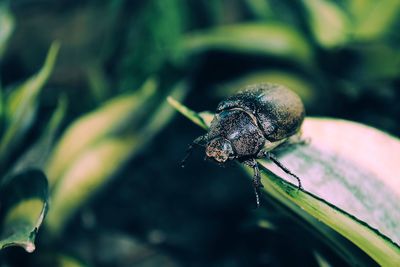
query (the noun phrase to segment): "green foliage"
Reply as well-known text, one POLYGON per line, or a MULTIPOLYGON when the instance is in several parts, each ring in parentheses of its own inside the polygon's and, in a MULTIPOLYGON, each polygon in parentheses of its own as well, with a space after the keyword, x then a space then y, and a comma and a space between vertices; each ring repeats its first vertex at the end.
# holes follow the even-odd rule
POLYGON ((47 181, 45 175, 41 172, 37 170, 27 170, 15 175, 5 183, 1 183, 0 200, 2 204, 7 211, 2 223, 0 246, 1 249, 11 246, 21 246, 28 252, 33 252, 35 249, 34 241, 39 228, 43 222, 48 206, 48 202, 47 181))
POLYGON ((327 0, 310 0, 308 1, 304 1, 305 6, 309 14, 310 18, 309 23, 314 36, 321 45, 325 47, 330 48, 341 45, 347 42, 350 36, 349 30, 351 26, 349 20, 344 11, 339 8, 336 4, 331 2, 327 0))
POLYGON ((7 4, 3 3, 1 4, 0 5, 0 26, 1 24, 0 33, 0 58, 1 58, 6 48, 7 44, 8 41, 14 29, 15 25, 15 20, 8 7, 7 4))
POLYGON ((61 104, 59 109, 55 112, 46 129, 35 145, 23 155, 19 157, 17 161, 12 164, 9 159, 13 156, 14 149, 21 143, 34 121, 38 103, 37 99, 41 89, 48 78, 53 68, 59 45, 55 42, 50 49, 45 63, 40 72, 13 90, 6 99, 5 120, 5 129, 1 136, 0 149, 0 169, 2 177, 0 177, 0 203, 6 208, 3 212, 3 222, 1 232, 0 248, 11 246, 23 246, 27 252, 33 252, 35 248, 35 238, 47 211, 48 201, 48 186, 46 177, 43 171, 43 165, 50 150, 55 132, 59 125, 65 111, 65 104, 61 104), (5 168, 11 164, 11 168, 5 168))
POLYGON ((276 23, 247 23, 245 24, 223 26, 217 27, 207 31, 189 34, 183 41, 181 52, 183 55, 197 53, 213 49, 226 51, 236 53, 241 53, 253 55, 278 57, 290 60, 297 61, 301 64, 307 63, 312 61, 312 52, 311 48, 304 38, 297 33, 296 29, 284 24, 276 23))
MULTIPOLYGON (((399 206, 400 193, 396 176, 400 162, 392 157, 400 148, 400 141, 373 128, 351 122, 332 119, 323 119, 307 118, 302 129, 302 134, 311 140, 311 144, 291 148, 289 152, 279 158, 288 168, 303 179, 305 190, 300 190, 294 185, 290 183, 290 176, 286 175, 272 164, 260 159, 262 181, 264 185, 263 191, 287 207, 310 224, 325 237, 336 250, 352 265, 364 264, 350 253, 349 249, 336 240, 335 234, 326 232, 322 223, 330 227, 351 241, 362 249, 378 263, 383 266, 393 266, 400 261, 400 237, 397 223, 400 219, 399 206), (380 158, 385 164, 374 164, 370 157, 363 156, 370 155, 372 150, 375 158, 380 158), (343 164, 347 161, 352 164, 343 164)), ((211 123, 213 115, 209 113, 196 113, 169 97, 169 103, 185 116, 206 130, 211 123)), ((251 177, 253 173, 251 168, 246 168, 251 177)))
MULTIPOLYGON (((38 5, 29 20, 25 9, 32 5, 5 3, 0 4, 0 40, 1 74, 4 85, 0 86, 0 247, 21 246, 31 253, 35 248, 35 238, 43 221, 42 249, 33 258, 33 265, 84 266, 84 262, 66 253, 76 247, 66 229, 83 227, 78 215, 84 216, 83 207, 90 207, 122 171, 133 172, 139 182, 149 180, 145 165, 130 167, 128 161, 157 144, 157 156, 163 159, 152 164, 156 176, 169 175, 168 184, 174 189, 187 175, 174 169, 167 173, 165 166, 177 164, 170 160, 183 149, 176 144, 189 137, 184 125, 177 126, 172 137, 162 131, 171 120, 174 111, 164 99, 169 95, 168 102, 198 125, 207 130, 212 114, 194 112, 179 103, 191 89, 189 101, 213 110, 215 102, 249 84, 267 81, 286 85, 301 96, 308 114, 346 118, 359 121, 398 134, 400 60, 398 27, 400 23, 400 1, 378 0, 339 1, 321 0, 297 1, 254 0, 226 1, 167 1, 89 1, 85 4, 56 2, 51 5, 38 5), (59 42, 53 42, 41 69, 34 60, 55 36, 62 41, 62 53, 56 63, 60 46, 59 42), (36 74, 22 82, 12 80, 40 68, 36 74), (152 142, 160 132, 162 143, 152 142), (79 54, 76 66, 70 60, 79 54)), ((260 160, 265 191, 265 200, 285 206, 285 211, 292 219, 304 222, 349 265, 369 265, 372 259, 381 265, 395 265, 399 257, 399 185, 397 181, 399 140, 362 125, 334 119, 307 119, 304 125, 304 136, 313 140, 310 146, 294 147, 279 153, 280 160, 303 179, 305 191, 298 191, 290 178, 281 173, 268 162, 260 160), (358 251, 357 247, 362 249, 368 257, 358 251)), ((168 210, 157 212, 146 206, 149 199, 130 196, 124 202, 136 201, 156 215, 163 225, 151 221, 143 232, 178 223, 168 210)), ((199 188, 184 188, 185 201, 174 190, 172 202, 186 202, 192 205, 199 188)), ((332 258, 314 248, 302 248, 310 250, 315 260, 312 264, 329 265, 332 258)), ((262 226, 269 231, 279 231, 279 227, 266 220, 259 220, 255 211, 250 216, 256 227, 262 226)), ((254 254, 242 254, 246 261, 255 258, 272 259, 268 264, 274 265, 274 255, 257 255, 253 246, 248 248, 254 254)), ((217 227, 205 235, 203 239, 221 238, 217 227)), ((118 215, 122 220, 137 219, 139 212, 132 210, 131 214, 118 215)), ((232 264, 231 250, 222 265, 232 264)), ((179 247, 173 247, 174 251, 186 250, 187 243, 179 247)), ((208 210, 202 219, 207 221, 213 213, 208 210)), ((185 233, 178 240, 190 240, 190 234, 185 233)), ((214 176, 200 169, 197 175, 214 176)), ((151 197, 164 204, 164 199, 156 195, 151 197)), ((107 197, 114 198, 122 193, 116 192, 107 197)))
POLYGON ((183 33, 185 22, 185 1, 179 0, 161 1, 151 0, 143 3, 142 12, 133 18, 133 22, 136 26, 129 29, 127 34, 129 39, 124 48, 127 56, 121 59, 121 63, 119 66, 119 73, 120 80, 118 84, 120 88, 125 88, 133 86, 138 86, 143 80, 156 73, 160 70, 162 66, 176 55, 181 53, 177 44, 183 33))
MULTIPOLYGON (((104 186, 125 163, 130 158, 141 150, 172 116, 172 109, 165 103, 157 108, 147 121, 143 122, 143 117, 147 115, 149 104, 156 97, 157 85, 154 79, 150 79, 138 91, 111 99, 98 109, 80 118, 68 128, 55 148, 46 169, 51 189, 52 203, 52 208, 49 213, 46 223, 48 229, 53 235, 61 234, 64 227, 74 213, 104 186)), ((185 95, 187 88, 184 83, 179 83, 169 91, 180 99, 185 95)))
POLYGON ((55 61, 60 45, 57 43, 53 43, 49 51, 44 65, 40 71, 21 85, 11 91, 6 99, 5 112, 5 124, 6 130, 2 136, 0 143, 0 162, 6 162, 10 152, 12 152, 24 136, 29 128, 32 124, 35 118, 36 111, 38 107, 38 97, 43 86, 48 79, 54 66, 55 61))

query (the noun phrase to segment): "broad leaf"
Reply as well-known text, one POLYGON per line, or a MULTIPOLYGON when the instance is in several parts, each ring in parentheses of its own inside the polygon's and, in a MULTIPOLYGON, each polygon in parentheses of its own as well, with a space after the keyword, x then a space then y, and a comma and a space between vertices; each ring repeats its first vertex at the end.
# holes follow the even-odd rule
POLYGON ((8 174, 19 173, 27 169, 38 169, 43 170, 46 162, 53 146, 56 135, 61 125, 63 119, 65 115, 67 106, 66 98, 61 97, 57 108, 52 115, 46 127, 41 135, 37 141, 21 156, 8 174))
POLYGON ((400 1, 386 0, 377 1, 371 0, 359 0, 357 1, 348 1, 344 2, 346 10, 353 16, 354 31, 354 37, 360 40, 376 40, 388 34, 396 34, 396 22, 398 22, 400 9, 400 1))
POLYGON ((253 72, 239 76, 233 80, 223 84, 219 86, 216 92, 217 96, 224 97, 232 94, 237 92, 249 84, 255 84, 260 83, 266 81, 273 83, 281 84, 286 86, 290 88, 300 96, 306 106, 313 105, 318 97, 322 90, 321 88, 315 89, 310 81, 301 76, 297 74, 292 72, 284 71, 277 69, 270 69, 268 70, 264 70, 253 72))
MULTIPOLYGON (((352 256, 335 237, 326 232, 321 222, 338 232, 359 247, 378 263, 385 266, 394 266, 400 262, 400 238, 399 234, 400 208, 400 180, 398 174, 400 159, 397 155, 400 150, 400 144, 399 140, 375 129, 356 123, 340 120, 307 118, 302 129, 303 135, 311 140, 310 144, 302 146, 298 145, 282 151, 279 155, 280 161, 292 171, 301 177, 305 191, 298 189, 293 178, 287 175, 265 160, 258 160, 262 167, 262 181, 265 186, 264 191, 307 221, 326 237, 331 244, 350 262, 354 264, 356 260, 352 256)), ((169 102, 179 111, 197 124, 207 129, 212 119, 212 114, 208 113, 197 114, 170 98, 169 102)))
POLYGON ((54 150, 46 168, 46 172, 48 176, 50 186, 53 187, 57 181, 83 151, 89 148, 97 143, 101 140, 119 132, 133 124, 137 120, 138 114, 142 114, 145 110, 145 106, 156 93, 156 80, 150 79, 143 85, 141 89, 132 94, 119 96, 107 102, 100 108, 83 116, 75 121, 66 131, 58 144, 54 150))
POLYGON ((21 85, 13 90, 7 98, 7 105, 5 110, 6 120, 6 130, 0 141, 0 170, 3 165, 14 148, 19 142, 24 135, 34 119, 38 103, 37 99, 41 90, 48 79, 53 69, 59 48, 59 43, 53 43, 49 51, 44 65, 40 71, 21 85))
POLYGON ((349 20, 344 11, 343 11, 334 3, 327 0, 309 0, 303 2, 309 14, 309 24, 314 36, 321 45, 327 48, 335 47, 342 45, 349 39, 350 35, 350 24, 349 20))
POLYGON ((213 49, 230 52, 249 54, 253 54, 259 56, 267 56, 280 57, 291 60, 300 62, 306 64, 312 62, 312 50, 304 37, 300 35, 297 30, 286 25, 276 23, 272 24, 252 23, 247 24, 242 24, 223 26, 206 31, 200 32, 195 32, 186 36, 182 45, 182 51, 183 55, 201 52, 213 49))
POLYGON ((44 218, 47 211, 48 201, 48 186, 47 179, 42 171, 44 163, 50 151, 56 133, 65 114, 66 106, 65 99, 61 99, 60 103, 50 120, 42 135, 39 139, 17 162, 2 181, 0 188, 0 207, 5 209, 1 210, 3 222, 1 229, 1 233, 0 248, 11 246, 20 246, 24 247, 26 251, 31 252, 36 248, 34 242, 38 230, 44 218))
POLYGON ((35 249, 35 239, 39 228, 42 223, 46 213, 48 204, 48 191, 47 180, 43 173, 37 170, 29 170, 14 176, 11 179, 7 179, 8 183, 1 183, 0 188, 1 218, 2 219, 0 243, 0 249, 11 246, 21 246, 28 252, 33 252, 35 249))
MULTIPOLYGON (((91 120, 83 120, 72 127, 80 131, 68 130, 56 152, 62 160, 64 155, 70 158, 70 162, 65 162, 64 170, 57 179, 57 183, 52 187, 52 208, 49 213, 46 223, 47 229, 54 235, 60 234, 69 220, 81 206, 89 201, 93 195, 100 191, 103 187, 126 162, 130 158, 137 154, 170 119, 174 112, 167 102, 162 103, 140 127, 126 127, 121 131, 122 124, 130 125, 134 118, 141 115, 137 108, 144 104, 148 104, 155 95, 145 98, 131 99, 132 95, 128 95, 126 100, 130 99, 122 113, 120 105, 124 98, 120 97, 111 101, 88 116, 91 120), (77 146, 71 146, 79 137, 78 133, 85 133, 90 132, 97 128, 91 121, 101 122, 108 118, 112 114, 123 121, 101 125, 101 130, 93 140, 89 140, 84 147, 82 142, 77 146), (74 157, 69 157, 72 148, 74 150, 74 157), (72 144, 67 146, 64 144, 72 144)), ((183 98, 187 91, 186 83, 178 83, 170 92, 179 99, 183 98)))

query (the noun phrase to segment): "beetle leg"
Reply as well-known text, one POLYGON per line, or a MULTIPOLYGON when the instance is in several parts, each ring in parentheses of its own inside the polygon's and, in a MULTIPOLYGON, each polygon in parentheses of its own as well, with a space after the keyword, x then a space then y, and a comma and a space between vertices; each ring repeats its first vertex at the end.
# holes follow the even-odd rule
POLYGON ((264 152, 264 155, 269 158, 269 159, 286 173, 290 175, 295 178, 298 182, 298 189, 302 189, 303 188, 301 182, 300 178, 296 175, 293 173, 280 162, 271 152, 264 152))
POLYGON ((255 159, 250 159, 243 161, 244 164, 253 168, 254 172, 253 181, 253 186, 256 198, 256 203, 258 209, 260 206, 260 188, 264 187, 263 186, 261 182, 261 178, 259 169, 258 164, 255 159))
POLYGON ((205 135, 201 136, 200 136, 193 141, 188 147, 186 151, 186 155, 185 156, 181 161, 181 167, 184 168, 186 160, 188 159, 191 154, 194 147, 194 145, 204 146, 204 144, 207 140, 207 136, 205 135))

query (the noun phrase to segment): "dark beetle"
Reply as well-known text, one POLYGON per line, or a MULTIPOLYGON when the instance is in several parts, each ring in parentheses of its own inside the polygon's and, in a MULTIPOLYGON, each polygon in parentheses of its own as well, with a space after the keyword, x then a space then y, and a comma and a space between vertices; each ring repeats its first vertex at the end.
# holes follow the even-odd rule
POLYGON ((258 165, 255 158, 268 158, 284 171, 297 179, 300 189, 301 185, 300 179, 281 164, 271 152, 275 148, 281 144, 294 142, 290 140, 298 134, 305 115, 304 107, 299 97, 292 91, 281 85, 266 83, 249 86, 235 95, 231 96, 219 103, 215 116, 212 121, 208 133, 195 139, 189 147, 187 155, 183 161, 182 166, 184 162, 189 155, 194 144, 205 146, 207 158, 212 159, 219 163, 223 163, 229 160, 238 160, 254 169, 253 183, 258 207, 260 203, 259 198, 259 188, 262 187, 258 165))

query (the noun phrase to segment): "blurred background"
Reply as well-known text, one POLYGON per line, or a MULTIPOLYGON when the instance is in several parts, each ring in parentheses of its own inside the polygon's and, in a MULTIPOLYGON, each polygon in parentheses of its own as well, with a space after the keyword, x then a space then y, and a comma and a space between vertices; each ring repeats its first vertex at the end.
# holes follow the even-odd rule
MULTIPOLYGON (((118 143, 128 151, 107 153, 105 160, 114 164, 110 172, 105 165, 93 166, 85 163, 82 169, 96 168, 100 178, 89 185, 84 197, 77 201, 59 181, 51 190, 52 200, 46 222, 39 232, 36 251, 30 255, 18 248, 9 248, 1 252, 3 266, 346 266, 346 262, 289 212, 272 201, 266 200, 262 209, 256 210, 251 182, 243 171, 234 164, 225 168, 203 161, 204 151, 197 149, 183 170, 179 164, 189 143, 204 131, 180 115, 175 116, 164 100, 171 94, 195 111, 214 110, 220 100, 248 84, 265 81, 284 84, 299 94, 304 101, 308 116, 327 116, 357 121, 380 129, 396 136, 400 136, 400 1, 390 0, 375 1, 371 0, 336 1, 320 0, 295 1, 259 0, 150 0, 144 1, 104 0, 60 1, 40 0, 14 0, 0 4, 0 35, 5 40, 0 47, 0 72, 2 95, 6 94, 41 68, 53 41, 59 41, 61 46, 51 75, 36 100, 38 107, 36 119, 9 159, 14 160, 41 135, 49 118, 57 107, 61 95, 67 102, 64 118, 60 124, 47 169, 50 180, 54 158, 65 153, 62 142, 77 142, 104 130, 118 133, 118 143), (83 130, 69 139, 65 134, 79 120, 83 130), (94 127, 82 121, 88 114, 100 118, 94 127), (118 109, 119 103, 134 96, 132 107, 118 109), (64 207, 70 200, 74 207, 64 207)), ((79 182, 73 182, 71 191, 81 188, 79 182)))

